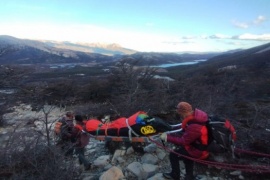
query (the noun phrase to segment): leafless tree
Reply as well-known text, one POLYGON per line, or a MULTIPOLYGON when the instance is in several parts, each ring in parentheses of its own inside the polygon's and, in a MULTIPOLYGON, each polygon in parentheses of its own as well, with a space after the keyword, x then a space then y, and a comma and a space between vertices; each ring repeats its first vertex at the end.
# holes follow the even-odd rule
POLYGON ((155 96, 156 92, 162 90, 154 86, 158 85, 153 80, 154 74, 156 70, 155 68, 147 67, 137 67, 135 61, 131 65, 127 58, 118 63, 115 69, 110 77, 111 95, 110 103, 115 110, 115 112, 121 112, 121 114, 129 115, 139 110, 143 110, 148 111, 152 109, 149 102, 153 101, 155 96))

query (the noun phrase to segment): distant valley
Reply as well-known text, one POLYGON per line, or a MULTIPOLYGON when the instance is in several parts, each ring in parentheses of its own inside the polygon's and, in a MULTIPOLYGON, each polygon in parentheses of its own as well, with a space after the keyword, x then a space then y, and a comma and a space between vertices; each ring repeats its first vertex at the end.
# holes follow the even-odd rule
POLYGON ((133 50, 122 47, 116 44, 111 44, 107 45, 103 44, 85 44, 79 43, 77 44, 69 42, 40 41, 21 39, 9 36, 1 35, 0 38, 0 64, 32 64, 75 63, 99 63, 97 64, 109 63, 117 61, 120 59, 128 59, 131 61, 139 61, 139 65, 156 65, 161 64, 176 63, 189 62, 194 60, 203 59, 207 59, 215 56, 221 53, 187 53, 183 54, 173 53, 144 52, 137 52, 133 50))

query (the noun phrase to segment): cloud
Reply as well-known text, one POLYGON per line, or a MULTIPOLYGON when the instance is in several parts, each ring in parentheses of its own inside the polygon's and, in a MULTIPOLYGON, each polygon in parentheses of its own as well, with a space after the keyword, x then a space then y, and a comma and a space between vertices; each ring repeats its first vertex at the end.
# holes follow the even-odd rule
POLYGON ((241 35, 235 36, 233 36, 232 39, 247 40, 253 40, 266 41, 270 41, 270 34, 264 34, 258 35, 246 33, 241 35))
POLYGON ((213 34, 215 35, 211 35, 207 38, 212 39, 230 39, 231 37, 227 35, 221 34, 213 34))
POLYGON ((231 45, 242 46, 246 44, 243 43, 238 42, 240 41, 234 42, 236 41, 231 41, 229 42, 225 42, 226 44, 231 45))
MULTIPOLYGON (((243 34, 232 36, 219 33, 211 35, 204 34, 200 35, 175 36, 151 33, 152 34, 147 33, 127 31, 115 29, 107 29, 102 27, 86 24, 72 24, 74 25, 60 24, 55 25, 47 23, 34 24, 16 23, 10 23, 0 22, 0 34, 14 36, 18 38, 44 40, 67 41, 85 43, 94 43, 96 42, 109 44, 110 43, 116 43, 124 47, 140 51, 154 51, 165 52, 196 51, 200 52, 204 51, 223 50, 215 43, 219 41, 224 43, 230 40, 233 42, 244 42, 244 40, 256 40, 258 44, 260 41, 270 41, 270 34, 243 34)), ((263 20, 263 18, 257 18, 259 19, 263 20)))
POLYGON ((234 26, 239 28, 246 29, 250 26, 248 24, 243 22, 239 22, 235 20, 232 22, 234 26))
POLYGON ((250 27, 255 25, 259 25, 265 22, 267 19, 265 16, 261 15, 259 15, 256 19, 250 22, 240 22, 236 20, 233 20, 232 23, 234 26, 239 28, 244 29, 250 28, 250 27))
POLYGON ((161 43, 174 45, 185 44, 191 44, 196 42, 193 41, 185 40, 183 41, 164 41, 161 43))
POLYGON ((191 39, 198 39, 198 37, 197 36, 193 36, 189 35, 187 36, 183 36, 182 39, 188 39, 186 40, 191 39))
POLYGON ((268 19, 264 16, 260 15, 252 22, 255 24, 260 24, 267 20, 268 19))
MULTIPOLYGON (((218 39, 223 40, 227 39, 236 40, 249 40, 266 41, 270 41, 270 34, 253 34, 247 33, 238 35, 228 36, 230 35, 221 34, 217 34, 219 33, 211 35, 193 36, 184 36, 180 38, 184 40, 184 41, 169 42, 172 44, 189 43, 194 43, 190 40, 207 39, 218 39)), ((169 43, 168 41, 167 43, 169 43)))

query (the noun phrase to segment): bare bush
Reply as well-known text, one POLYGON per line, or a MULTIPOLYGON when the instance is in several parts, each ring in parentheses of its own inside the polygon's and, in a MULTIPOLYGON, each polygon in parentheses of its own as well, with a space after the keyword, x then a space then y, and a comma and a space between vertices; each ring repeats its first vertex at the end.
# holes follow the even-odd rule
POLYGON ((12 65, 14 66, 8 65, 1 65, 0 68, 0 90, 4 91, 8 91, 6 92, 0 92, 0 126, 3 126, 4 124, 2 116, 5 113, 7 113, 8 109, 12 106, 20 99, 16 94, 16 92, 20 90, 20 86, 24 81, 25 77, 32 72, 32 69, 27 67, 23 67, 12 65))
POLYGON ((162 81, 154 79, 155 68, 147 67, 136 67, 136 62, 131 63, 127 60, 123 60, 118 63, 117 67, 113 73, 110 77, 111 94, 111 98, 109 102, 112 106, 112 109, 120 114, 127 116, 139 110, 143 110, 148 112, 155 113, 165 110, 168 99, 169 99, 167 95, 169 89, 168 84, 162 81), (162 103, 162 107, 160 106, 162 103))
POLYGON ((4 178, 19 179, 64 179, 74 179, 78 174, 78 169, 75 168, 74 163, 72 159, 67 160, 62 153, 57 147, 53 146, 47 146, 46 139, 39 134, 34 131, 28 130, 13 132, 11 135, 9 140, 1 150, 0 161, 1 170, 0 173, 0 177, 4 178))

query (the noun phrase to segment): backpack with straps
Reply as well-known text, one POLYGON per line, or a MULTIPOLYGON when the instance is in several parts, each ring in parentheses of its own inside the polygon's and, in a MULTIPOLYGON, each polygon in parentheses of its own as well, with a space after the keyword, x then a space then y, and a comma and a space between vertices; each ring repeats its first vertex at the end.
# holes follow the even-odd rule
POLYGON ((216 116, 209 116, 208 123, 207 121, 206 126, 208 130, 208 137, 209 141, 208 150, 211 152, 227 152, 231 153, 234 158, 234 150, 236 138, 236 131, 230 120, 216 116))
POLYGON ((69 133, 71 133, 72 128, 69 124, 65 118, 60 119, 59 121, 55 122, 54 127, 54 131, 55 139, 56 141, 60 141, 64 139, 69 139, 66 134, 69 133))
POLYGON ((63 123, 59 121, 57 121, 56 123, 55 121, 54 127, 54 131, 55 135, 60 135, 61 131, 61 127, 63 123))
POLYGON ((55 122, 54 127, 54 139, 56 143, 60 143, 62 138, 61 137, 61 130, 63 123, 60 119, 59 121, 55 122))

